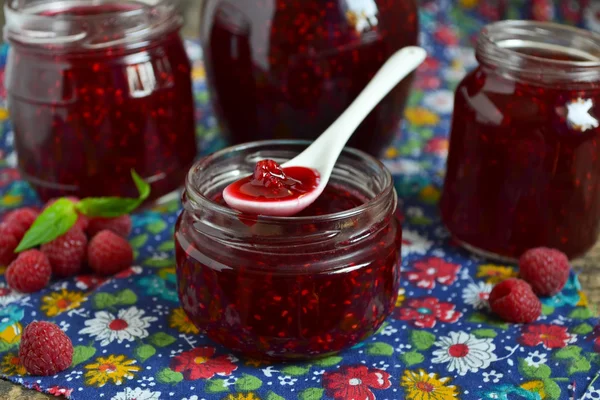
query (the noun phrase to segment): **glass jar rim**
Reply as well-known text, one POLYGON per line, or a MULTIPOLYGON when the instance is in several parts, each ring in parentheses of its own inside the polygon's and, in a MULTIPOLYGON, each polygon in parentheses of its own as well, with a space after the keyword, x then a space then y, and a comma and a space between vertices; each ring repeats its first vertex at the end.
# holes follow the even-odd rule
MULTIPOLYGON (((300 216, 284 217, 260 215, 260 220, 266 223, 295 223, 302 224, 309 223, 332 222, 351 218, 378 207, 384 207, 385 203, 389 202, 389 198, 394 192, 393 178, 383 163, 374 157, 358 149, 345 147, 342 153, 354 156, 368 162, 377 167, 383 181, 383 189, 372 198, 357 207, 345 211, 317 216, 300 216)), ((185 185, 185 196, 194 203, 194 208, 206 208, 232 218, 248 216, 238 211, 220 204, 207 197, 196 188, 194 182, 196 175, 205 166, 210 165, 213 161, 230 153, 268 146, 286 145, 297 146, 308 146, 311 142, 307 140, 265 140, 245 143, 223 149, 197 161, 190 169, 187 175, 185 185)))
POLYGON ((579 28, 551 22, 542 22, 526 20, 505 20, 491 23, 485 26, 479 34, 476 49, 477 58, 483 64, 489 67, 499 67, 511 73, 515 77, 529 81, 562 82, 586 82, 600 80, 600 34, 579 28), (557 51, 583 60, 571 60, 557 59, 516 51, 519 48, 536 48, 543 51, 557 51))
POLYGON ((180 0, 139 0, 129 1, 107 0, 61 0, 24 2, 24 0, 7 0, 4 5, 4 10, 6 21, 4 28, 4 38, 10 42, 29 45, 38 45, 75 46, 86 49, 97 49, 116 45, 137 43, 162 34, 169 30, 177 30, 184 24, 180 12, 180 0), (73 13, 64 13, 60 11, 81 7, 96 7, 105 5, 126 6, 121 9, 111 9, 96 13, 77 14, 73 13), (107 27, 123 33, 122 37, 110 38, 102 30, 107 27), (136 7, 125 7, 129 4, 136 7))

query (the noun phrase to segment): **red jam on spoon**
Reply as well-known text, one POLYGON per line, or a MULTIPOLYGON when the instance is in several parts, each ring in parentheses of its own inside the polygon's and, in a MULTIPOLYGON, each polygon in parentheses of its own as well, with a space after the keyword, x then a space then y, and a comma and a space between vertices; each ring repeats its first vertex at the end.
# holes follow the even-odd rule
POLYGON ((257 163, 255 167, 254 174, 233 183, 228 190, 230 194, 244 200, 259 201, 261 202, 291 200, 298 198, 314 190, 318 187, 320 180, 320 176, 318 172, 310 168, 302 167, 291 167, 283 168, 273 160, 262 160, 257 163))

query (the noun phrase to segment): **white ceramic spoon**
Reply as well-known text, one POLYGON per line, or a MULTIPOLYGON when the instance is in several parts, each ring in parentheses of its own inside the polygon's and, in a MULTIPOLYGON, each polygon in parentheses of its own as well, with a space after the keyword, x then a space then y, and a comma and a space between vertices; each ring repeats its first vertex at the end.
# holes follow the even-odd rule
POLYGON ((255 201, 238 195, 230 184, 223 192, 223 198, 231 208, 247 213, 260 215, 289 216, 295 215, 313 203, 322 193, 328 182, 335 164, 345 145, 360 124, 388 93, 403 79, 418 67, 426 59, 426 51, 420 47, 412 46, 403 48, 392 55, 384 64, 355 100, 331 126, 316 139, 312 144, 296 157, 282 165, 284 169, 288 167, 304 167, 316 171, 320 177, 319 183, 315 189, 291 199, 271 199, 260 197, 255 201))

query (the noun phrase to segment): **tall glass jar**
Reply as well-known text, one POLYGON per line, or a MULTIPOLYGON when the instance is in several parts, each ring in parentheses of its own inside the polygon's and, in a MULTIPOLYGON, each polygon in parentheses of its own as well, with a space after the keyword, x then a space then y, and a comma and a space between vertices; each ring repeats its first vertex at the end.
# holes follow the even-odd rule
MULTIPOLYGON (((328 127, 357 96, 389 56, 400 48, 416 44, 418 36, 417 4, 415 0, 308 0, 300 1, 278 0, 251 1, 243 0, 206 0, 202 15, 201 36, 212 103, 223 131, 234 144, 263 139, 314 139, 328 127)), ((397 131, 412 81, 412 75, 403 81, 381 103, 362 124, 349 142, 349 146, 377 155, 390 143, 397 131)))
POLYGON ((489 25, 480 34, 476 52, 480 66, 466 77, 457 89, 446 178, 441 204, 442 220, 456 239, 473 250, 501 258, 515 259, 529 248, 544 246, 560 249, 572 258, 583 254, 596 242, 600 225, 600 35, 583 30, 550 23, 539 23, 528 21, 504 21, 489 25))
POLYGON ((175 231, 176 254, 179 297, 190 320, 213 340, 233 350, 254 358, 286 359, 307 358, 334 353, 357 343, 375 332, 393 309, 399 288, 401 229, 395 214, 397 199, 391 175, 379 161, 357 150, 346 149, 338 161, 329 184, 319 199, 299 217, 270 217, 245 215, 224 206, 221 190, 241 175, 251 174, 257 160, 267 158, 282 162, 291 159, 307 147, 308 142, 282 141, 267 141, 252 143, 223 150, 198 162, 189 172, 184 195, 184 211, 179 218, 175 231))
POLYGON ((5 5, 6 22, 5 37, 11 44, 6 77, 9 110, 14 130, 20 170, 44 200, 58 196, 136 196, 136 189, 129 171, 133 169, 152 184, 152 198, 156 199, 180 187, 196 155, 194 111, 190 73, 191 67, 179 32, 182 22, 176 7, 177 0, 131 0, 125 1, 103 0, 8 0, 5 5))

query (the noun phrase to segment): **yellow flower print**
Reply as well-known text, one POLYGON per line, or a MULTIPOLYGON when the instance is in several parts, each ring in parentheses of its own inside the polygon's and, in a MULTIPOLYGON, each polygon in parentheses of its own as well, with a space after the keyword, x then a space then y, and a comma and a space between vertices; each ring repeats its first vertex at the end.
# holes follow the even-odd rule
POLYGON ((223 400, 260 400, 262 399, 255 394, 253 393, 238 393, 236 394, 230 394, 226 396, 223 400))
POLYGON ((459 0, 459 3, 462 8, 469 9, 475 8, 478 5, 479 1, 480 0, 459 0))
POLYGON ((510 278, 517 277, 519 273, 511 267, 507 266, 503 266, 490 264, 486 264, 484 265, 480 265, 476 276, 478 278, 484 278, 487 283, 492 284, 496 284, 510 278))
POLYGON ((160 270, 159 270, 158 274, 162 279, 166 280, 171 276, 175 277, 176 273, 175 267, 167 267, 169 268, 164 268, 160 270))
POLYGON ((26 371, 19 358, 16 353, 9 353, 4 355, 0 364, 0 369, 2 373, 8 376, 21 375, 26 375, 26 371))
POLYGON ((385 158, 392 159, 397 157, 399 153, 397 148, 393 147, 389 147, 385 152, 385 158))
POLYGON ((545 392, 544 388, 544 384, 543 382, 539 380, 534 380, 536 381, 530 381, 522 384, 520 387, 528 391, 533 393, 538 394, 540 399, 543 400, 547 398, 547 394, 545 392))
POLYGON ((411 107, 406 109, 405 115, 407 120, 412 124, 417 126, 432 125, 436 125, 439 121, 439 116, 436 114, 422 107, 411 107))
POLYGON ((186 334, 199 334, 199 330, 190 320, 185 312, 182 308, 175 308, 169 317, 169 326, 174 329, 176 329, 180 332, 186 334))
POLYGON ((138 366, 134 365, 137 361, 128 359, 123 355, 110 355, 107 357, 98 357, 95 363, 89 364, 85 366, 86 371, 84 376, 86 385, 101 387, 110 381, 111 381, 116 385, 121 385, 124 379, 133 379, 137 373, 142 369, 138 366))
POLYGON ((85 299, 85 295, 81 292, 69 291, 63 289, 59 292, 55 292, 45 296, 42 299, 42 303, 41 310, 45 312, 48 317, 53 317, 67 311, 78 308, 85 299))
POLYGON ((4 121, 8 119, 9 117, 9 113, 7 109, 2 107, 0 107, 0 121, 4 121))
POLYGON ((589 306, 589 304, 587 296, 585 292, 583 291, 578 291, 580 298, 576 306, 587 307, 589 306))
POLYGON ((205 79, 205 69, 203 65, 197 65, 199 66, 194 66, 194 68, 192 70, 192 79, 195 80, 201 80, 205 79))
POLYGON ((435 187, 431 185, 428 185, 421 190, 420 195, 421 200, 429 204, 437 204, 441 196, 441 194, 440 190, 435 187))
POLYGON ((398 296, 395 305, 396 307, 400 307, 404 301, 405 299, 405 289, 401 288, 398 292, 398 296))
POLYGON ((405 371, 400 384, 405 390, 406 400, 444 400, 457 398, 458 394, 458 390, 456 386, 452 385, 447 385, 451 379, 449 378, 438 378, 436 373, 428 373, 422 369, 415 371, 405 371))
POLYGON ((21 324, 17 322, 12 325, 8 326, 4 331, 0 332, 0 343, 5 343, 11 345, 16 344, 20 342, 22 332, 22 328, 21 324))

